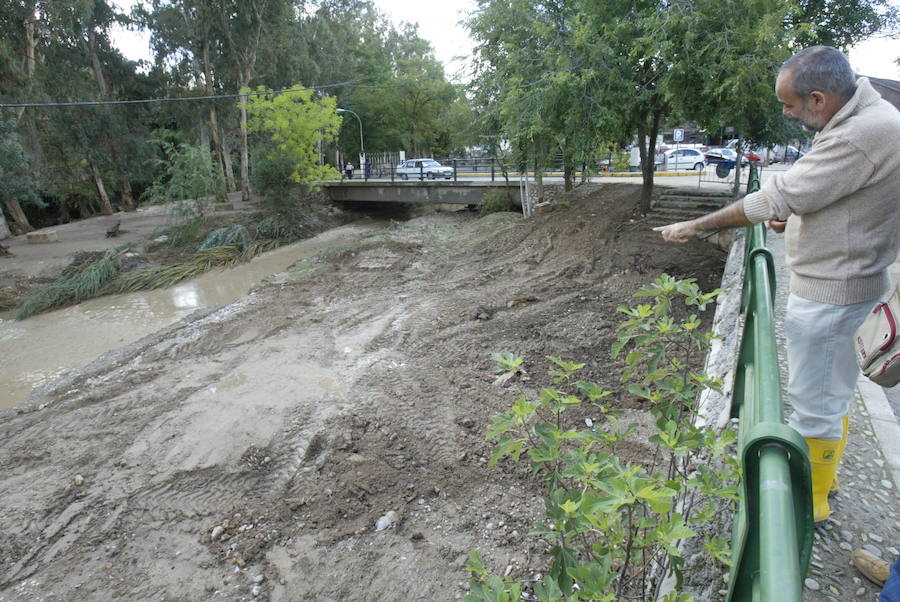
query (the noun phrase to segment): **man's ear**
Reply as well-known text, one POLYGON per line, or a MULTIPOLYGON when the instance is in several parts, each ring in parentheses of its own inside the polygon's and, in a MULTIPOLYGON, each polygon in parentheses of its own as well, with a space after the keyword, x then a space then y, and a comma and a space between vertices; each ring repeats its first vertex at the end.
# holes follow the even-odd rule
POLYGON ((812 103, 814 109, 820 109, 824 108, 827 102, 826 96, 822 91, 815 90, 810 93, 809 97, 812 103))

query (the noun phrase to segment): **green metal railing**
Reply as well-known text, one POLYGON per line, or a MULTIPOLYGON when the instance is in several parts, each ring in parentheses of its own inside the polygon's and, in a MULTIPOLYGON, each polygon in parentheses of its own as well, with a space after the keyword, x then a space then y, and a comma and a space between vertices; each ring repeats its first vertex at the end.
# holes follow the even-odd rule
MULTIPOLYGON (((746 229, 745 270, 741 308, 745 317, 733 398, 732 417, 740 417, 739 452, 743 470, 742 493, 733 528, 732 563, 727 601, 800 602, 812 547, 813 523, 809 458, 806 442, 795 430, 784 424, 774 317, 775 272, 772 254, 765 246, 766 230, 761 223, 746 229)), ((748 193, 759 190, 759 172, 752 166, 747 188, 748 193)))

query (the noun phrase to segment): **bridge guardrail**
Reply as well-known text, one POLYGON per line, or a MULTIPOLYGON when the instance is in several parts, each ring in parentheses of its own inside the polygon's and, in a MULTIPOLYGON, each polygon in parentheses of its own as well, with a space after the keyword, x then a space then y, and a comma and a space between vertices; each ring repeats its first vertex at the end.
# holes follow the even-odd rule
MULTIPOLYGON (((733 394, 732 417, 740 417, 739 452, 743 470, 742 495, 733 524, 732 563, 727 600, 736 602, 753 601, 801 601, 813 543, 813 521, 809 457, 806 442, 795 430, 784 424, 774 316, 775 273, 772 253, 765 247, 766 233, 763 223, 747 227, 744 281, 741 308, 745 316, 733 394)), ((759 190, 759 171, 752 165, 747 188, 748 193, 759 190)))

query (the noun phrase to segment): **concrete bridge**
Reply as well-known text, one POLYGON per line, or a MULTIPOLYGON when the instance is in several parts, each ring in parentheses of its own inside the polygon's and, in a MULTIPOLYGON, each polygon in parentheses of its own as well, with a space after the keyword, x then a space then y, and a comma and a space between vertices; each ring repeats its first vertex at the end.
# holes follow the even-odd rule
POLYGON ((323 189, 331 201, 350 202, 388 202, 478 205, 488 190, 506 190, 514 203, 521 204, 519 183, 511 181, 509 186, 503 181, 404 181, 374 180, 362 181, 347 180, 339 182, 330 182, 323 185, 323 189))

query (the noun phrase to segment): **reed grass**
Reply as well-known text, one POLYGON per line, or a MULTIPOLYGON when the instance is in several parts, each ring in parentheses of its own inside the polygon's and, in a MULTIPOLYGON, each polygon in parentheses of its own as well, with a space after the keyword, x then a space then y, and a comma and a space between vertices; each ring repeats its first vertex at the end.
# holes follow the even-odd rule
MULTIPOLYGON (((135 244, 124 245, 108 251, 99 259, 71 264, 54 280, 33 290, 15 304, 16 318, 20 320, 50 310, 79 303, 84 300, 104 294, 134 292, 169 287, 215 268, 227 268, 249 260, 258 255, 302 237, 302 233, 281 216, 271 216, 250 227, 240 224, 217 229, 202 239, 204 223, 202 219, 192 219, 162 231, 168 238, 164 245, 174 247, 194 244, 203 239, 199 249, 185 261, 176 264, 123 271, 118 255, 135 244)), ((4 304, 0 299, 0 312, 4 304)))
POLYGON ((98 295, 111 282, 115 279, 119 271, 119 263, 114 253, 108 252, 99 260, 81 265, 69 275, 62 275, 53 281, 34 290, 26 295, 16 307, 16 318, 20 320, 41 313, 65 306, 75 304, 81 301, 98 295))

